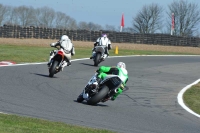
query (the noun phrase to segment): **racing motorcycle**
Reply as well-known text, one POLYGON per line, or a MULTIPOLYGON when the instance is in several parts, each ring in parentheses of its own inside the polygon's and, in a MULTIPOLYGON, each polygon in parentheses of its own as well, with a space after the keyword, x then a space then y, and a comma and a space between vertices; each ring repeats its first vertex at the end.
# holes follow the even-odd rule
POLYGON ((103 61, 104 61, 107 56, 108 55, 103 53, 105 53, 105 46, 96 46, 94 50, 96 52, 93 56, 94 66, 98 66, 98 64, 99 64, 103 61))
POLYGON ((53 77, 54 75, 55 74, 61 71, 62 67, 60 66, 62 66, 64 62, 63 62, 65 58, 64 53, 64 51, 62 47, 58 48, 59 47, 55 47, 58 49, 51 61, 49 69, 49 77, 53 77))
POLYGON ((87 104, 91 105, 95 105, 100 102, 105 102, 109 98, 118 92, 118 90, 117 89, 121 87, 123 90, 124 91, 128 89, 128 87, 124 87, 122 80, 120 79, 118 75, 108 75, 102 80, 98 83, 97 78, 98 73, 94 73, 96 74, 90 79, 88 83, 83 90, 83 92, 78 96, 77 101, 78 102, 80 103, 84 101, 85 99, 87 102, 87 104))

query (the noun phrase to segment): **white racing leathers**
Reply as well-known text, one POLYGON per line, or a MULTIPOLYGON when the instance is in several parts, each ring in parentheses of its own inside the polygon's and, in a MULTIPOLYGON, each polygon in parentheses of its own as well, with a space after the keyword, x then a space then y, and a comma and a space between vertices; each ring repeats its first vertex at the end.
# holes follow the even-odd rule
MULTIPOLYGON (((53 43, 50 44, 51 48, 52 47, 60 46, 64 51, 64 55, 66 58, 68 63, 66 63, 64 63, 62 67, 64 67, 68 64, 70 65, 71 63, 71 54, 72 56, 75 55, 75 49, 70 39, 67 40, 61 41, 60 41, 53 43)), ((49 63, 54 56, 56 51, 56 50, 53 50, 50 54, 49 63)))
MULTIPOLYGON (((98 46, 104 46, 105 50, 105 53, 104 60, 109 54, 108 50, 112 49, 111 48, 111 40, 110 42, 109 38, 105 37, 100 37, 96 40, 95 44, 96 42, 98 46)), ((92 57, 94 57, 95 53, 96 53, 94 49, 95 49, 95 47, 92 51, 92 57)))

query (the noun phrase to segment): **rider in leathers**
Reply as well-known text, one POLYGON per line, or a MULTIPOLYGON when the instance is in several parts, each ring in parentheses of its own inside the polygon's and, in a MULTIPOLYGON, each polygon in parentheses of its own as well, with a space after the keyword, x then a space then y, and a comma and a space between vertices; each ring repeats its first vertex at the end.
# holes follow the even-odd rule
POLYGON ((100 84, 100 81, 104 79, 107 75, 108 74, 118 75, 122 81, 123 83, 123 85, 119 87, 115 93, 112 97, 108 97, 104 102, 110 99, 111 101, 112 99, 112 101, 116 99, 117 96, 123 92, 124 87, 125 87, 128 80, 128 72, 127 72, 125 63, 121 62, 119 62, 116 67, 112 67, 102 66, 97 70, 98 75, 97 80, 100 84))
MULTIPOLYGON (((63 48, 64 51, 65 61, 64 60, 62 67, 61 65, 62 69, 61 69, 63 72, 63 68, 66 66, 72 65, 71 64, 71 54, 72 56, 75 55, 75 49, 72 42, 71 41, 67 35, 62 35, 60 40, 58 42, 52 43, 49 45, 52 47, 61 46, 59 47, 63 48)), ((52 50, 50 53, 49 61, 47 65, 49 66, 52 60, 52 59, 57 51, 58 50, 52 50)))
POLYGON ((109 51, 112 47, 111 46, 111 42, 109 38, 108 38, 106 34, 103 34, 102 37, 99 37, 94 44, 94 47, 92 51, 92 57, 91 55, 90 59, 94 59, 93 58, 96 52, 95 51, 95 47, 98 46, 104 46, 105 52, 104 60, 107 56, 108 58, 109 53, 108 49, 109 51))

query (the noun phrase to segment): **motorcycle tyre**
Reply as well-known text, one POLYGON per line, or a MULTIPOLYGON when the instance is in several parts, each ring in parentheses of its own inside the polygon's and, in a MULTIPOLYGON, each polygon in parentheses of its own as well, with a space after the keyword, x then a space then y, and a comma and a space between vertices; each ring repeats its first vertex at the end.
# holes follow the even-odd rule
POLYGON ((78 96, 77 101, 77 102, 81 103, 84 99, 82 93, 78 96))
POLYGON ((98 65, 100 62, 101 54, 100 53, 96 53, 96 55, 94 61, 94 66, 98 66, 98 65))
POLYGON ((59 62, 55 60, 55 62, 54 60, 49 70, 49 77, 53 77, 56 72, 56 67, 58 66, 59 62))
POLYGON ((103 86, 101 90, 91 98, 87 101, 87 104, 91 105, 95 105, 101 101, 108 93, 109 92, 109 88, 105 85, 106 86, 103 86))

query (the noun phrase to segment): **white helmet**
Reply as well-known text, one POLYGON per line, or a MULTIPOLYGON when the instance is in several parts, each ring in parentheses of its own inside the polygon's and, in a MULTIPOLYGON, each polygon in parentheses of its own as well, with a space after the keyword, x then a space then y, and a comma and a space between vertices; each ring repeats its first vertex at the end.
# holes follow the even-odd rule
POLYGON ((126 64, 122 62, 118 62, 117 65, 117 67, 126 69, 126 64))
POLYGON ((63 35, 60 40, 61 42, 64 41, 68 40, 69 39, 67 35, 63 35))

